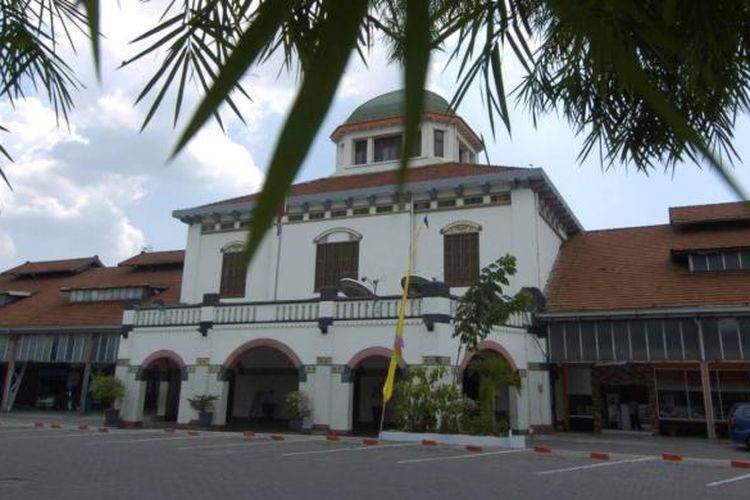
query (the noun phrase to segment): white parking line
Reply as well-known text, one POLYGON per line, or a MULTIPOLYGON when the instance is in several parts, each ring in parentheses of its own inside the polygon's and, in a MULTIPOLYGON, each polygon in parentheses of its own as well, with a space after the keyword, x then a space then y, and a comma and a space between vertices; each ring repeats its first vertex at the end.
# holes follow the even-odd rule
POLYGON ((432 457, 403 460, 396 462, 399 464, 429 462, 459 459, 472 458, 485 456, 500 455, 528 451, 524 449, 513 449, 511 450, 506 450, 490 452, 485 452, 439 457, 432 457))
POLYGON ((30 436, 15 436, 7 438, 9 440, 22 440, 45 439, 50 439, 76 437, 109 437, 121 435, 134 435, 153 434, 160 431, 131 431, 99 432, 95 430, 80 430, 76 431, 71 429, 71 432, 61 433, 50 433, 38 434, 30 436))
POLYGON ((411 443, 399 443, 401 444, 379 445, 365 446, 340 448, 321 450, 306 451, 283 453, 280 456, 291 456, 315 454, 333 453, 351 451, 377 450, 378 449, 411 446, 416 446, 419 444, 411 443))
MULTIPOLYGON (((112 441, 107 441, 103 444, 124 444, 137 443, 157 441, 172 441, 190 439, 195 440, 213 438, 222 438, 237 437, 225 435, 215 436, 204 435, 202 436, 198 436, 184 436, 162 437, 135 439, 112 441)), ((97 443, 89 443, 89 445, 95 444, 97 443)))
POLYGON ((658 457, 652 456, 647 456, 647 457, 609 462, 603 462, 579 466, 537 472, 538 475, 542 475, 560 473, 582 470, 605 467, 629 463, 645 462, 646 461, 654 460, 658 457))
POLYGON ((179 447, 175 449, 182 451, 223 448, 238 447, 245 447, 260 446, 278 444, 286 444, 308 442, 322 442, 325 440, 319 439, 295 439, 297 440, 274 441, 248 441, 236 443, 202 445, 179 447))
POLYGON ((746 475, 737 476, 729 479, 717 481, 709 483, 706 484, 707 487, 713 487, 738 481, 746 479, 750 479, 750 474, 744 474, 746 475))

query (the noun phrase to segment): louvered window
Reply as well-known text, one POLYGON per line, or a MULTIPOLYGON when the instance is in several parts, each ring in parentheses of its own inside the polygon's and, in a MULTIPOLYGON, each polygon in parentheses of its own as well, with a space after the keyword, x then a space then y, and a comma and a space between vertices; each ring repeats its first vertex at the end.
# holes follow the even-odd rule
POLYGON ((324 287, 337 287, 340 279, 345 278, 358 279, 359 243, 358 241, 322 243, 317 244, 316 258, 315 281, 315 291, 317 292, 324 287))
POLYGON ((479 275, 479 233, 475 232, 471 233, 449 234, 444 235, 444 268, 445 280, 448 285, 454 287, 465 286, 469 286, 475 282, 479 275))
POLYGON ((223 297, 242 297, 245 295, 246 267, 242 251, 230 251, 223 253, 221 277, 220 294, 223 297))

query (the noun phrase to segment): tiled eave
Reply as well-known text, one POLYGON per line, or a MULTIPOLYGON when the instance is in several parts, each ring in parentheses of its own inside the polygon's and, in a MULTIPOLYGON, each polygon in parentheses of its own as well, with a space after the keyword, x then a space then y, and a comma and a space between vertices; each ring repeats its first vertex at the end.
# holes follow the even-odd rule
POLYGON ((60 334, 119 334, 121 331, 121 325, 89 325, 57 326, 53 325, 47 326, 6 326, 0 325, 0 335, 51 335, 60 334))
MULTIPOLYGON (((538 192, 544 201, 563 224, 568 234, 573 234, 582 231, 582 226, 557 190, 554 187, 542 169, 526 169, 413 182, 407 182, 404 186, 402 192, 408 194, 430 193, 434 190, 455 189, 464 186, 478 186, 496 183, 507 183, 513 188, 527 186, 538 192)), ((287 197, 286 206, 300 206, 313 203, 327 203, 368 198, 372 196, 396 194, 398 185, 392 184, 287 197)), ((174 211, 172 216, 188 224, 205 220, 218 220, 229 215, 239 219, 241 214, 249 214, 255 207, 255 201, 244 201, 246 202, 221 204, 174 211)))

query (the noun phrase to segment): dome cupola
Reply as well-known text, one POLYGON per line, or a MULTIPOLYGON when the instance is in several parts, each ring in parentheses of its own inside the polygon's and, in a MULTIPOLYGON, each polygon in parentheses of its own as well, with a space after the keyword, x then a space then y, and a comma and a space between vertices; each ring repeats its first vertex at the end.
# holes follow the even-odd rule
MULTIPOLYGON (((331 136, 337 147, 336 175, 343 175, 378 172, 397 168, 401 156, 403 143, 403 113, 405 106, 405 91, 401 89, 382 94, 358 106, 349 116, 346 121, 335 129, 331 136)), ((482 140, 454 111, 446 99, 432 91, 425 91, 423 111, 418 140, 412 153, 411 166, 421 166, 438 163, 475 163, 477 154, 484 149, 482 140)))

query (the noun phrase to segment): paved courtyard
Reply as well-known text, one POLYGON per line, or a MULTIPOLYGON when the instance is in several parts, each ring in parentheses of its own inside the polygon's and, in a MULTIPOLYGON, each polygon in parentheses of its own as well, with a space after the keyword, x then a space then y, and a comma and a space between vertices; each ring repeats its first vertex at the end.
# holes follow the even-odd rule
MULTIPOLYGON (((619 453, 611 451, 607 460, 593 459, 587 451, 557 442, 560 448, 515 450, 489 449, 474 453, 459 447, 398 443, 364 444, 361 438, 343 438, 339 441, 328 441, 325 436, 285 435, 282 439, 269 434, 247 437, 239 433, 169 431, 154 429, 101 431, 95 425, 81 431, 76 424, 62 423, 59 429, 50 426, 34 427, 33 422, 4 418, 0 422, 0 499, 147 499, 350 498, 596 498, 600 497, 629 499, 654 498, 747 498, 750 491, 750 469, 730 467, 729 457, 750 459, 750 454, 727 446, 727 458, 685 458, 680 463, 665 461, 660 452, 619 453)), ((606 446, 606 439, 596 444, 606 446)))

